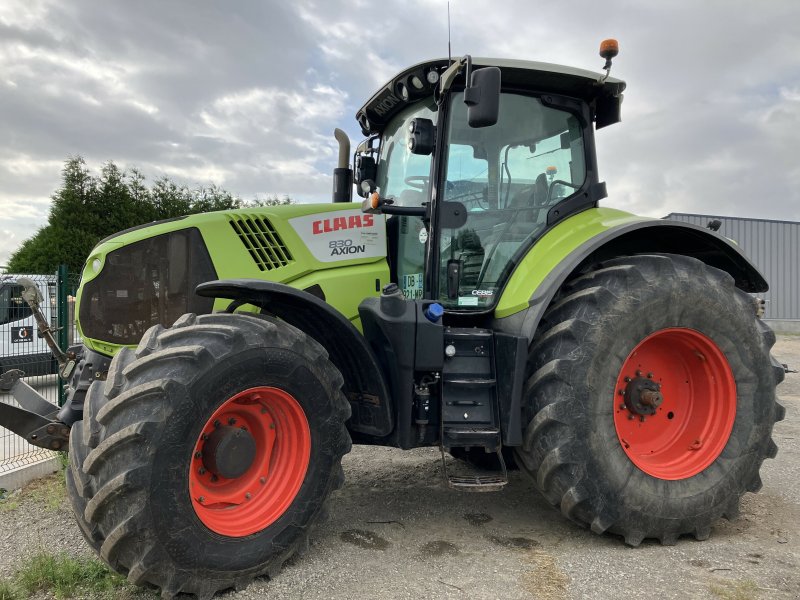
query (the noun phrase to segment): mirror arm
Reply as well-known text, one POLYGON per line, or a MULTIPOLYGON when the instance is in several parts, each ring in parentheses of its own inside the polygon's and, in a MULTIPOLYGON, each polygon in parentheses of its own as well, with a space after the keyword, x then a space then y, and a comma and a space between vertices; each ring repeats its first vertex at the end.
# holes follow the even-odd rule
POLYGON ((378 192, 374 190, 362 201, 361 212, 369 214, 381 214, 426 217, 428 212, 428 205, 418 207, 412 206, 395 206, 393 198, 384 198, 380 196, 378 192))
POLYGON ((427 213, 427 208, 424 206, 417 207, 411 206, 402 206, 386 205, 381 208, 381 213, 389 215, 414 216, 421 217, 425 217, 427 213))
POLYGON ((471 71, 471 62, 472 60, 470 55, 467 55, 455 60, 441 75, 437 94, 439 99, 442 99, 451 86, 465 64, 468 64, 471 71))

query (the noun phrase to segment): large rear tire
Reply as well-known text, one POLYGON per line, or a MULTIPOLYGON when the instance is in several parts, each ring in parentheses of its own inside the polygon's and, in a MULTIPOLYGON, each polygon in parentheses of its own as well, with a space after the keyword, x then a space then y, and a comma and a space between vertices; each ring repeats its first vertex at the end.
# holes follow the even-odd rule
POLYGON ((715 520, 737 517, 741 495, 761 489, 759 470, 765 457, 774 457, 778 449, 770 437, 774 422, 783 418, 784 410, 775 400, 775 387, 783 378, 783 368, 769 355, 776 336, 757 318, 753 298, 736 288, 730 275, 684 256, 654 255, 612 259, 568 283, 546 313, 529 352, 529 378, 524 394, 528 422, 517 462, 536 479, 539 490, 567 517, 599 534, 606 532, 618 534, 634 547, 647 537, 672 545, 682 533, 706 539, 715 520))
POLYGON ((164 598, 187 592, 204 599, 225 588, 246 586, 256 575, 275 575, 288 558, 307 545, 310 529, 321 516, 326 498, 344 482, 340 459, 352 446, 344 424, 350 415, 350 406, 341 391, 342 378, 318 343, 293 327, 276 320, 240 314, 183 315, 172 328, 151 327, 135 352, 124 348, 113 359, 106 382, 94 382, 87 396, 84 420, 72 429, 68 484, 73 506, 84 536, 110 566, 136 584, 160 587, 164 598))

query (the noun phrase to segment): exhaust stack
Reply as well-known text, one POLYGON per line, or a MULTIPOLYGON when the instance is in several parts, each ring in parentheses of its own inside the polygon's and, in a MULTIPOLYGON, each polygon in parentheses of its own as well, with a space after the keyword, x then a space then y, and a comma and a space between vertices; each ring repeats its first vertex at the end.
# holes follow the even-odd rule
POLYGON ((334 203, 343 202, 352 202, 353 171, 349 166, 350 144, 349 138, 343 130, 336 128, 334 132, 334 136, 339 144, 339 154, 337 167, 333 170, 333 194, 332 199, 334 203))

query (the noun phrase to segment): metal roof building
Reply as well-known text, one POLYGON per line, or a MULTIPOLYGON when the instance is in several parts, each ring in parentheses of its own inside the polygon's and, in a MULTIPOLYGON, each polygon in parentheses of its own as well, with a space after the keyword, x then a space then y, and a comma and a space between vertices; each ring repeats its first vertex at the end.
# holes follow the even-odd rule
POLYGON ((719 233, 737 243, 765 277, 770 287, 769 291, 758 295, 766 300, 765 319, 798 322, 784 324, 793 330, 800 325, 800 222, 784 221, 678 213, 671 213, 665 218, 689 223, 705 227, 710 220, 717 219, 722 223, 719 233))

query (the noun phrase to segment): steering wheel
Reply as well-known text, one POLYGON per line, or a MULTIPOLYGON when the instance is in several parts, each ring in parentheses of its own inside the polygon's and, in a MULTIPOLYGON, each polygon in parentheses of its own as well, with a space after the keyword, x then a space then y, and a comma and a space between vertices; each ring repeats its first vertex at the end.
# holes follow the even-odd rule
POLYGON ((405 184, 414 189, 421 192, 424 192, 428 185, 429 181, 429 176, 415 175, 417 176, 409 176, 404 179, 405 184))

